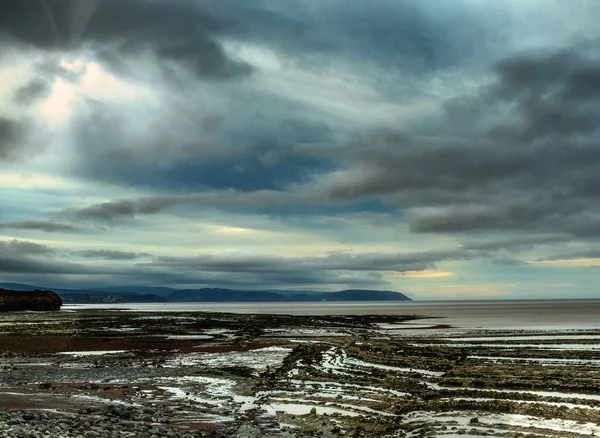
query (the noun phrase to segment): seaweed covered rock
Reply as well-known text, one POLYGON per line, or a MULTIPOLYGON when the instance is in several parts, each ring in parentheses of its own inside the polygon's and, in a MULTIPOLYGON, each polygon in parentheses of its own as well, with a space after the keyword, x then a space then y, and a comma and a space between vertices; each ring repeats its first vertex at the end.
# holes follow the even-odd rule
POLYGON ((62 300, 59 295, 54 292, 45 290, 19 291, 0 289, 0 312, 17 311, 54 311, 59 310, 62 304, 62 300))

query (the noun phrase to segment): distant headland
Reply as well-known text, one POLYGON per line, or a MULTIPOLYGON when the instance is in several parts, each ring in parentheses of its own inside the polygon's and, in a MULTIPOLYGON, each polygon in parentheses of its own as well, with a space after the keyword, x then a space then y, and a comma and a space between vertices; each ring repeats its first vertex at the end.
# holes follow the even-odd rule
POLYGON ((301 291, 236 290, 221 288, 180 289, 162 287, 138 286, 116 286, 103 288, 83 289, 67 289, 45 288, 19 283, 0 283, 0 288, 12 289, 12 292, 31 294, 34 289, 36 293, 43 292, 39 289, 50 289, 62 298, 62 302, 75 304, 80 303, 145 303, 168 302, 307 302, 330 301, 412 301, 409 297, 399 292, 380 290, 358 289, 349 289, 336 292, 301 291))

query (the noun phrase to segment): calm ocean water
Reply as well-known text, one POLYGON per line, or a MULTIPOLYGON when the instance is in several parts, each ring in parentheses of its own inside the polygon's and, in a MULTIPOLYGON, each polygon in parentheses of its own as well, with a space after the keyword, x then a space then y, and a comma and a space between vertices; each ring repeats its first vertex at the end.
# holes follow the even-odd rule
POLYGON ((218 312, 268 314, 312 315, 364 315, 368 314, 389 315, 418 315, 442 318, 423 322, 446 324, 459 328, 476 329, 533 329, 537 330, 600 329, 600 299, 583 299, 581 300, 530 300, 466 301, 423 301, 401 302, 328 302, 294 303, 183 303, 119 304, 69 305, 62 306, 64 310, 85 309, 116 309, 146 312, 218 312))

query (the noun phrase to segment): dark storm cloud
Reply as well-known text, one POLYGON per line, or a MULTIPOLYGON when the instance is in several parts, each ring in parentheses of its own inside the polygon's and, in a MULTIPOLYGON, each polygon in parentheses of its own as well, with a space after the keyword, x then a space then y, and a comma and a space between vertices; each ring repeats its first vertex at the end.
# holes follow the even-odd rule
POLYGON ((24 105, 29 105, 48 95, 51 89, 51 85, 45 80, 38 78, 31 81, 17 89, 14 95, 14 100, 18 103, 24 105))
POLYGON ((296 194, 283 191, 265 190, 259 190, 251 192, 243 192, 227 190, 184 195, 161 195, 111 201, 63 211, 59 215, 73 219, 110 221, 125 218, 132 218, 136 216, 152 215, 164 212, 170 208, 180 206, 192 206, 198 209, 207 209, 214 208, 230 211, 249 212, 247 211, 262 212, 290 205, 303 206, 320 201, 310 194, 296 194))
POLYGON ((50 140, 50 136, 46 129, 38 124, 34 119, 27 116, 5 116, 0 113, 0 163, 4 161, 9 162, 21 161, 22 160, 44 151, 50 140))
MULTIPOLYGON (((504 202, 498 198, 493 204, 470 204, 456 205, 440 208, 425 208, 413 209, 407 216, 411 231, 420 233, 439 232, 454 232, 499 229, 519 228, 529 223, 538 223, 543 220, 551 220, 549 216, 564 213, 561 217, 555 219, 559 221, 563 218, 571 216, 568 212, 556 212, 553 204, 543 205, 534 204, 532 199, 526 199, 522 201, 510 201, 504 202)), ((565 206, 568 211, 571 206, 565 206)))
POLYGON ((402 134, 378 134, 351 147, 347 156, 347 172, 333 181, 331 195, 341 199, 380 196, 407 209, 407 218, 412 232, 465 232, 491 230, 520 230, 551 233, 568 233, 578 236, 598 235, 600 231, 600 211, 597 200, 600 190, 600 130, 596 124, 600 113, 600 52, 584 44, 553 52, 520 54, 495 64, 496 82, 485 86, 479 95, 454 101, 445 109, 453 119, 447 136, 430 137, 402 134))
POLYGON ((395 271, 399 272, 424 270, 433 267, 435 263, 440 261, 466 259, 472 256, 468 251, 458 250, 450 250, 446 251, 438 251, 391 254, 354 254, 338 253, 323 257, 278 257, 229 255, 210 255, 194 257, 159 257, 148 266, 162 266, 174 268, 212 272, 269 273, 289 273, 324 271, 395 271))
POLYGON ((75 275, 111 273, 105 269, 87 265, 60 260, 60 250, 49 246, 21 240, 11 240, 9 241, 0 241, 0 271, 4 274, 40 274, 49 275, 50 278, 64 274, 75 275))
MULTIPOLYGON (((127 276, 126 267, 117 268, 104 266, 97 264, 75 262, 64 260, 65 251, 61 249, 28 241, 15 239, 6 241, 0 241, 0 273, 14 275, 22 274, 43 275, 50 280, 56 279, 65 274, 80 276, 85 275, 98 276, 118 274, 127 276)), ((114 252, 109 251, 104 255, 107 260, 114 252)), ((93 255, 94 251, 90 251, 88 255, 93 255)), ((101 250, 96 252, 102 254, 101 250)))
MULTIPOLYGON (((250 69, 247 65, 229 58, 217 41, 222 39, 276 46, 288 62, 319 69, 336 65, 340 57, 362 66, 373 62, 397 67, 416 60, 430 68, 446 64, 460 53, 465 53, 464 44, 483 39, 468 37, 451 22, 462 16, 446 10, 446 23, 415 1, 396 2, 382 1, 366 7, 359 2, 289 3, 284 7, 273 1, 219 3, 187 0, 180 1, 104 0, 95 9, 78 44, 85 48, 91 47, 104 63, 111 66, 118 74, 143 68, 136 62, 138 55, 149 51, 166 60, 185 66, 202 76, 227 78, 247 75, 250 69)), ((321 114, 297 101, 288 101, 252 91, 235 97, 226 115, 214 114, 205 115, 198 109, 210 105, 192 95, 186 98, 188 105, 180 108, 166 101, 153 121, 139 131, 146 135, 136 136, 127 131, 132 121, 143 123, 137 115, 104 105, 87 105, 87 112, 78 112, 73 127, 77 152, 72 170, 78 177, 128 186, 183 191, 195 191, 207 188, 244 190, 281 190, 292 184, 300 184, 335 167, 335 160, 297 154, 293 146, 299 142, 328 142, 332 135, 321 114), (207 132, 203 117, 224 119, 214 132, 207 132), (229 151, 213 158, 204 151, 218 149, 229 151)), ((2 5, 0 11, 4 19, 0 26, 25 41, 50 50, 66 47, 73 28, 70 2, 50 0, 48 4, 60 37, 58 44, 47 16, 39 5, 2 5)), ((64 68, 49 60, 34 82, 23 85, 17 93, 19 102, 32 102, 44 95, 47 81, 65 73, 64 68)), ((163 78, 171 85, 178 80, 184 80, 183 86, 172 86, 175 94, 192 85, 170 70, 163 78)), ((169 69, 169 63, 160 63, 163 69, 169 69)))
POLYGON ((340 253, 322 257, 283 257, 258 255, 222 254, 203 255, 194 257, 156 257, 152 262, 138 263, 130 269, 132 274, 152 278, 161 284, 199 284, 249 288, 247 287, 268 288, 285 286, 312 286, 365 287, 384 286, 386 282, 379 271, 390 271, 397 272, 420 271, 433 268, 437 262, 468 259, 475 255, 468 251, 459 250, 388 254, 352 254, 340 253))
POLYGON ((600 65, 596 46, 599 41, 591 41, 587 43, 583 43, 575 47, 561 49, 555 52, 529 55, 525 54, 517 55, 497 63, 496 68, 502 79, 500 90, 505 96, 516 96, 537 98, 547 92, 556 92, 560 101, 596 99, 600 90, 600 65))
POLYGON ((8 257, 3 254, 0 257, 0 272, 11 274, 49 274, 54 276, 64 274, 70 274, 75 275, 87 273, 86 267, 79 264, 62 262, 50 260, 42 260, 37 258, 25 257, 8 257))
MULTIPOLYGON (((357 171, 358 180, 352 181, 343 181, 333 187, 332 194, 339 198, 353 198, 363 196, 397 193, 414 194, 416 199, 424 195, 446 197, 452 198, 454 191, 468 190, 475 184, 483 184, 505 178, 509 178, 525 169, 530 155, 525 151, 511 151, 474 143, 468 140, 452 138, 417 138, 402 134, 389 133, 381 134, 375 133, 372 138, 365 138, 350 151, 351 169, 357 171)), ((352 173, 349 179, 354 179, 352 173)))
MULTIPOLYGON (((234 0, 226 3, 201 2, 216 20, 222 23, 221 32, 241 40, 274 47, 292 57, 299 64, 311 64, 320 67, 334 63, 336 59, 345 59, 353 62, 368 63, 406 70, 421 71, 447 66, 476 52, 484 52, 492 33, 490 23, 501 21, 505 13, 498 7, 493 13, 479 15, 479 22, 475 23, 464 12, 465 5, 458 3, 448 7, 437 3, 432 8, 425 2, 413 0, 397 1, 384 0, 367 3, 359 1, 293 2, 282 3, 276 0, 262 0, 250 2, 242 0, 234 0)), ((495 41, 499 42, 500 36, 495 35, 495 41)))
POLYGON ((27 136, 28 124, 22 120, 7 118, 0 115, 0 161, 12 160, 22 156, 24 147, 23 143, 27 136))
POLYGON ((554 53, 529 56, 521 55, 499 62, 495 67, 501 79, 496 91, 498 100, 514 104, 520 110, 524 122, 515 133, 528 142, 548 138, 556 141, 574 135, 585 135, 597 130, 596 120, 600 114, 598 102, 600 95, 600 59, 597 51, 590 53, 584 48, 565 49, 554 53))
POLYGON ((86 250, 84 251, 79 251, 74 253, 84 258, 112 260, 134 260, 138 258, 140 254, 132 252, 127 252, 111 250, 86 250))
POLYGON ((98 219, 109 221, 119 219, 125 217, 134 217, 138 215, 147 215, 160 213, 172 206, 185 204, 194 202, 194 196, 187 197, 176 195, 170 196, 159 196, 136 199, 129 199, 119 200, 92 205, 79 209, 65 211, 61 214, 76 218, 93 220, 98 219))
POLYGON ((7 241, 0 241, 0 253, 6 256, 45 256, 53 254, 55 251, 49 246, 27 241, 17 240, 11 240, 7 241))
MULTIPOLYGON (((474 95, 455 99, 444 107, 448 119, 437 137, 386 131, 365 134, 345 147, 319 145, 318 139, 327 138, 322 132, 313 136, 314 145, 305 148, 306 166, 296 154, 300 149, 288 149, 294 137, 281 148, 267 148, 261 158, 249 158, 247 174, 237 165, 248 156, 235 150, 235 159, 209 158, 197 165, 185 154, 187 163, 160 170, 150 166, 151 174, 136 173, 136 166, 129 167, 130 175, 118 166, 102 166, 103 172, 114 172, 107 179, 114 181, 152 181, 159 185, 171 180, 170 188, 207 190, 233 187, 241 192, 224 200, 215 199, 221 191, 190 195, 165 195, 109 202, 72 210, 71 214, 79 218, 109 220, 121 217, 160 213, 176 205, 265 212, 264 206, 289 205, 357 204, 375 199, 402 209, 412 231, 420 233, 464 233, 491 230, 518 230, 545 234, 560 233, 578 237, 600 235, 600 210, 596 201, 600 193, 600 130, 595 126, 600 114, 599 68, 600 54, 584 44, 556 51, 526 53, 503 60, 493 66, 497 78, 474 95), (300 163, 301 172, 295 176, 291 162, 300 163), (259 165, 268 165, 273 158, 273 174, 259 165), (342 168, 327 176, 337 163, 342 168), (314 179, 305 185, 307 175, 314 179)), ((242 149, 254 153, 259 149, 242 149)), ((102 163, 101 158, 89 162, 102 163)))
POLYGON ((67 252, 72 256, 82 257, 76 262, 60 260, 66 252, 30 242, 13 240, 8 242, 0 242, 0 272, 15 275, 22 274, 43 275, 45 280, 57 285, 62 274, 84 276, 95 281, 109 281, 129 282, 136 281, 148 284, 190 284, 269 288, 283 285, 290 286, 361 286, 370 287, 387 284, 379 271, 403 272, 430 269, 438 262, 471 258, 473 254, 464 250, 385 254, 359 254, 339 253, 321 257, 279 257, 258 255, 216 254, 193 257, 167 257, 112 250, 88 250, 67 252), (151 257, 151 261, 143 262, 136 261, 142 256, 151 257), (121 262, 118 266, 110 262, 121 262))
POLYGON ((563 243, 572 240, 572 236, 564 234, 545 234, 535 235, 527 235, 519 236, 509 235, 501 239, 492 240, 472 241, 464 242, 460 247, 467 250, 479 250, 483 251, 490 250, 496 250, 501 249, 515 252, 529 249, 533 247, 558 243, 563 243))
MULTIPOLYGON (((91 43, 93 48, 106 55, 103 60, 118 63, 120 57, 127 57, 147 49, 162 59, 182 65, 200 77, 220 79, 232 78, 249 74, 252 70, 247 64, 228 58, 221 46, 212 36, 219 26, 191 0, 173 2, 164 0, 149 1, 139 0, 105 0, 97 4, 86 26, 84 18, 75 16, 75 4, 60 0, 45 0, 41 2, 2 2, 0 6, 0 29, 27 43, 49 50, 67 50, 82 44, 91 43), (83 24, 85 28, 82 35, 80 28, 83 24)), ((90 9, 93 2, 85 2, 90 9)))
POLYGON ((220 26, 205 12, 200 9, 194 1, 186 0, 175 2, 161 0, 157 1, 129 0, 106 0, 98 6, 85 33, 86 38, 118 45, 116 55, 129 56, 142 49, 150 49, 162 59, 173 61, 185 66, 201 77, 223 79, 244 76, 251 73, 251 66, 229 58, 213 36, 220 26))
POLYGON ((27 220, 21 221, 0 223, 0 229, 8 229, 31 230, 40 230, 46 232, 76 232, 80 230, 78 227, 72 225, 49 221, 27 220))
MULTIPOLYGON (((142 267, 138 266, 130 269, 122 281, 126 280, 132 283, 177 285, 178 288, 189 284, 195 287, 228 287, 247 291, 251 289, 274 289, 294 287, 299 287, 319 290, 323 288, 342 288, 355 287, 370 288, 388 285, 379 273, 371 272, 364 275, 332 271, 266 272, 251 273, 245 272, 240 273, 234 272, 206 272, 185 270, 177 271, 171 269, 142 267)), ((110 279, 115 282, 115 276, 110 279)))
POLYGON ((315 174, 327 171, 333 166, 331 159, 319 157, 303 146, 331 140, 332 132, 327 124, 313 116, 305 117, 303 112, 291 103, 268 97, 254 97, 250 105, 249 96, 241 96, 226 114, 203 112, 205 105, 196 95, 141 112, 139 119, 136 113, 125 113, 121 107, 99 102, 88 102, 84 110, 76 115, 74 132, 75 144, 78 149, 77 162, 71 169, 79 177, 122 185, 154 188, 182 192, 203 190, 207 188, 249 190, 281 189, 287 185, 305 182, 315 174))

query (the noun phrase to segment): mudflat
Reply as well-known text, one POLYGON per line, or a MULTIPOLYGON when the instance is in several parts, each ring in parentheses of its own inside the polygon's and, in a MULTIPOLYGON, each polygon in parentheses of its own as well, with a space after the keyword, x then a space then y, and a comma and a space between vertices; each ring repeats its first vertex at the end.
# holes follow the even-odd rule
POLYGON ((207 436, 240 437, 340 437, 523 436, 581 437, 600 433, 600 330, 463 330, 444 324, 444 319, 391 315, 296 316, 194 312, 139 312, 107 310, 78 310, 34 313, 9 313, 0 315, 0 436, 115 437, 192 437, 207 436))

